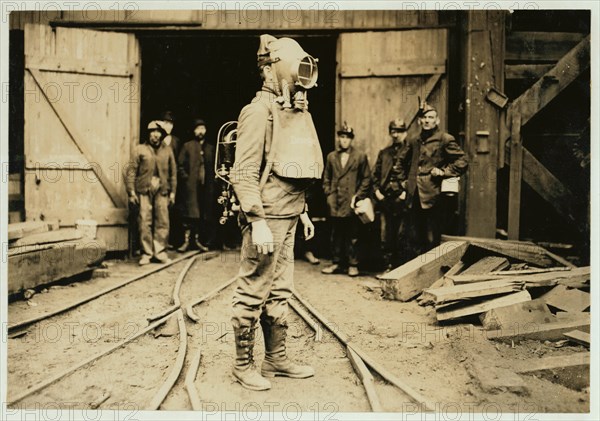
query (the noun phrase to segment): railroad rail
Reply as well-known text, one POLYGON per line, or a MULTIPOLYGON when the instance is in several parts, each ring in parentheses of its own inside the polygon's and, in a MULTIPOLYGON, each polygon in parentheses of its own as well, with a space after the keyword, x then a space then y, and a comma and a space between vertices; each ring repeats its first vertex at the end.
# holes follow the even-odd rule
MULTIPOLYGON (((183 374, 186 359, 189 348, 185 316, 194 323, 202 323, 201 319, 193 309, 198 306, 209 305, 210 300, 222 293, 235 282, 235 277, 224 282, 209 292, 183 305, 181 297, 181 288, 190 270, 196 262, 197 253, 182 256, 168 265, 163 265, 111 288, 84 298, 74 305, 59 312, 67 311, 151 274, 159 272, 176 263, 190 259, 177 276, 172 291, 171 305, 156 315, 147 318, 149 325, 132 337, 115 344, 108 349, 84 360, 77 364, 49 378, 27 388, 27 390, 9 398, 8 406, 12 406, 54 384, 77 371, 94 363, 142 336, 165 324, 173 317, 177 320, 179 339, 179 346, 177 356, 169 374, 143 409, 154 410, 159 409, 180 379, 184 387, 193 410, 201 410, 202 399, 195 384, 202 363, 203 349, 199 348, 192 357, 185 374, 183 374)), ((314 339, 316 343, 322 342, 325 330, 329 331, 344 349, 349 362, 357 377, 361 380, 371 411, 376 412, 385 412, 386 408, 377 393, 374 374, 396 388, 411 401, 419 405, 422 411, 432 411, 433 406, 422 395, 401 379, 392 373, 358 346, 352 342, 347 334, 334 327, 324 316, 296 291, 289 303, 293 311, 315 332, 314 339)), ((27 321, 12 326, 14 330, 59 313, 54 312, 48 316, 35 321, 27 321)), ((107 397, 95 404, 100 408, 107 397)))

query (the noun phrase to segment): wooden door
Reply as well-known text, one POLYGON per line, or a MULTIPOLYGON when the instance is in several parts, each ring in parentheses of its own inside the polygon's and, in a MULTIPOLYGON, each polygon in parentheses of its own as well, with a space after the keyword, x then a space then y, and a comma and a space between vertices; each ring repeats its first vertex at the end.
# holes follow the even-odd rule
POLYGON ((96 31, 74 28, 51 27, 44 25, 28 24, 25 28, 25 124, 24 131, 25 173, 25 212, 27 220, 59 220, 61 226, 73 226, 77 219, 92 219, 98 222, 98 237, 105 241, 109 250, 126 250, 128 245, 127 198, 123 174, 130 157, 132 147, 139 142, 140 70, 137 40, 133 34, 96 31))
POLYGON ((447 83, 445 78, 447 53, 447 29, 425 29, 420 30, 344 33, 340 35, 338 49, 338 102, 336 120, 337 128, 345 121, 354 128, 356 133, 355 146, 366 153, 371 164, 374 165, 378 152, 391 142, 388 132, 388 123, 395 118, 402 118, 412 126, 408 129, 413 132, 417 129, 415 119, 418 109, 418 96, 439 108, 442 129, 447 126, 447 83))

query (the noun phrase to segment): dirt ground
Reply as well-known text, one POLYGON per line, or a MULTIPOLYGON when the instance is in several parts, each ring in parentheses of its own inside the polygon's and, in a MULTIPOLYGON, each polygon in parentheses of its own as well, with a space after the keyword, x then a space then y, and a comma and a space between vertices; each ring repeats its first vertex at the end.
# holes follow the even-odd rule
MULTIPOLYGON (((584 351, 584 347, 568 346, 560 348, 534 341, 512 346, 489 341, 478 326, 469 324, 437 325, 432 307, 421 307, 414 301, 406 303, 381 300, 377 281, 368 275, 352 279, 341 275, 322 276, 319 267, 297 260, 295 274, 296 290, 368 354, 427 398, 432 406, 440 412, 468 412, 507 413, 587 412, 589 407, 589 388, 579 392, 534 376, 522 376, 527 390, 483 390, 479 380, 481 366, 513 370, 536 358, 584 351)), ((272 381, 273 389, 267 392, 251 392, 235 383, 230 373, 234 348, 229 318, 233 286, 213 299, 195 308, 202 321, 200 325, 187 320, 188 348, 184 369, 175 387, 160 407, 165 410, 190 410, 191 406, 183 382, 188 366, 199 348, 203 353, 196 384, 205 412, 228 411, 258 412, 291 417, 296 414, 324 417, 338 413, 370 411, 366 395, 340 344, 327 332, 320 343, 314 341, 314 333, 293 311, 290 317, 288 349, 290 357, 315 367, 316 377, 305 380, 277 378, 272 381)), ((186 262, 181 262, 158 274, 152 275, 64 314, 48 319, 29 328, 26 336, 8 340, 8 400, 36 383, 48 378, 134 334, 147 326, 147 318, 169 306, 175 279, 186 262)), ((162 331, 175 330, 166 336, 145 335, 132 343, 62 381, 20 402, 16 407, 31 407, 58 402, 84 408, 108 395, 101 408, 127 407, 142 411, 171 371, 180 344, 175 323, 162 331)), ((141 271, 134 262, 111 261, 109 265, 112 277, 95 279, 37 294, 31 300, 35 307, 21 301, 9 304, 9 323, 41 314, 57 305, 106 287, 141 271)), ((209 260, 199 257, 183 283, 180 296, 184 306, 236 275, 239 262, 237 252, 227 252, 209 260)), ((419 411, 405 396, 376 377, 376 388, 385 411, 419 411)), ((262 340, 259 329, 256 360, 262 362, 262 340)))

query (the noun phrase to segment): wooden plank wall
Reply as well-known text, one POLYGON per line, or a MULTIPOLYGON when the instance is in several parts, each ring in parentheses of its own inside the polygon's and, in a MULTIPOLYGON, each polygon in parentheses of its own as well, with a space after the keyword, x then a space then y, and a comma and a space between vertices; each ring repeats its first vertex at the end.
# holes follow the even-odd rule
MULTIPOLYGON (((367 154, 370 164, 374 165, 378 152, 391 142, 388 131, 388 123, 395 118, 404 118, 408 125, 418 106, 418 97, 426 98, 425 86, 432 74, 420 74, 401 68, 394 74, 369 76, 369 69, 383 68, 391 63, 436 63, 440 65, 437 71, 443 73, 447 52, 447 32, 444 28, 427 30, 345 33, 340 36, 341 46, 339 69, 341 98, 337 108, 337 124, 338 128, 345 120, 354 127, 356 135, 355 146, 367 154), (355 74, 362 72, 363 76, 357 77, 342 77, 348 68, 354 69, 355 74)), ((447 83, 443 74, 442 76, 428 101, 438 108, 441 119, 440 127, 445 130, 447 123, 447 83)))
POLYGON ((31 25, 26 32, 25 52, 26 58, 25 66, 34 70, 25 72, 25 203, 27 220, 59 219, 63 226, 72 226, 77 218, 95 219, 101 227, 98 237, 105 237, 103 230, 108 232, 108 249, 127 249, 127 208, 116 208, 107 192, 91 169, 91 165, 97 166, 115 188, 119 198, 126 203, 123 171, 129 160, 132 139, 137 140, 130 122, 132 102, 139 108, 139 92, 128 98, 130 91, 126 85, 131 83, 130 77, 89 74, 105 64, 107 69, 112 68, 111 63, 126 67, 130 60, 131 48, 129 44, 132 35, 102 32, 71 28, 55 28, 45 25, 31 25), (61 120, 78 134, 76 141, 84 145, 90 155, 87 159, 76 145, 61 120), (86 70, 58 69, 60 63, 76 66, 84 66, 86 70), (37 82, 32 74, 36 74, 43 79, 37 82), (37 83, 42 83, 44 95, 37 83), (57 114, 53 107, 62 111, 57 114), (52 72, 52 66, 58 67, 52 72))
POLYGON ((221 30, 288 30, 329 29, 344 30, 410 28, 419 27, 433 27, 454 23, 455 13, 430 10, 339 10, 339 6, 334 3, 319 4, 318 10, 300 10, 297 4, 288 4, 281 10, 257 10, 257 6, 251 4, 228 10, 217 10, 218 4, 207 3, 203 10, 137 10, 138 6, 133 3, 125 3, 115 10, 97 10, 97 6, 90 6, 80 11, 61 11, 49 10, 14 12, 10 14, 10 28, 23 30, 26 23, 37 23, 46 24, 50 22, 79 23, 91 26, 109 26, 122 27, 139 25, 170 26, 185 29, 221 30))

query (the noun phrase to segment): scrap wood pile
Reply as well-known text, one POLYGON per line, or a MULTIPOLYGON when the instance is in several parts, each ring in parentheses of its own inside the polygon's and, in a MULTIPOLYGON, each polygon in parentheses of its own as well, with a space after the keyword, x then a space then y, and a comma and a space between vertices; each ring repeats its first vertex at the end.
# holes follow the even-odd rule
POLYGON ((95 231, 83 225, 77 228, 60 228, 58 221, 28 221, 8 225, 8 293, 12 294, 32 290, 39 286, 50 283, 85 272, 90 271, 102 261, 106 254, 106 246, 103 241, 95 238, 95 231))
POLYGON ((546 340, 558 340, 568 338, 573 341, 589 345, 590 303, 590 267, 576 267, 534 243, 461 237, 445 237, 445 241, 438 247, 387 274, 383 280, 384 297, 404 301, 417 297, 420 305, 434 305, 438 322, 465 321, 479 323, 487 330, 490 338, 513 340, 523 338, 532 338, 546 340))

